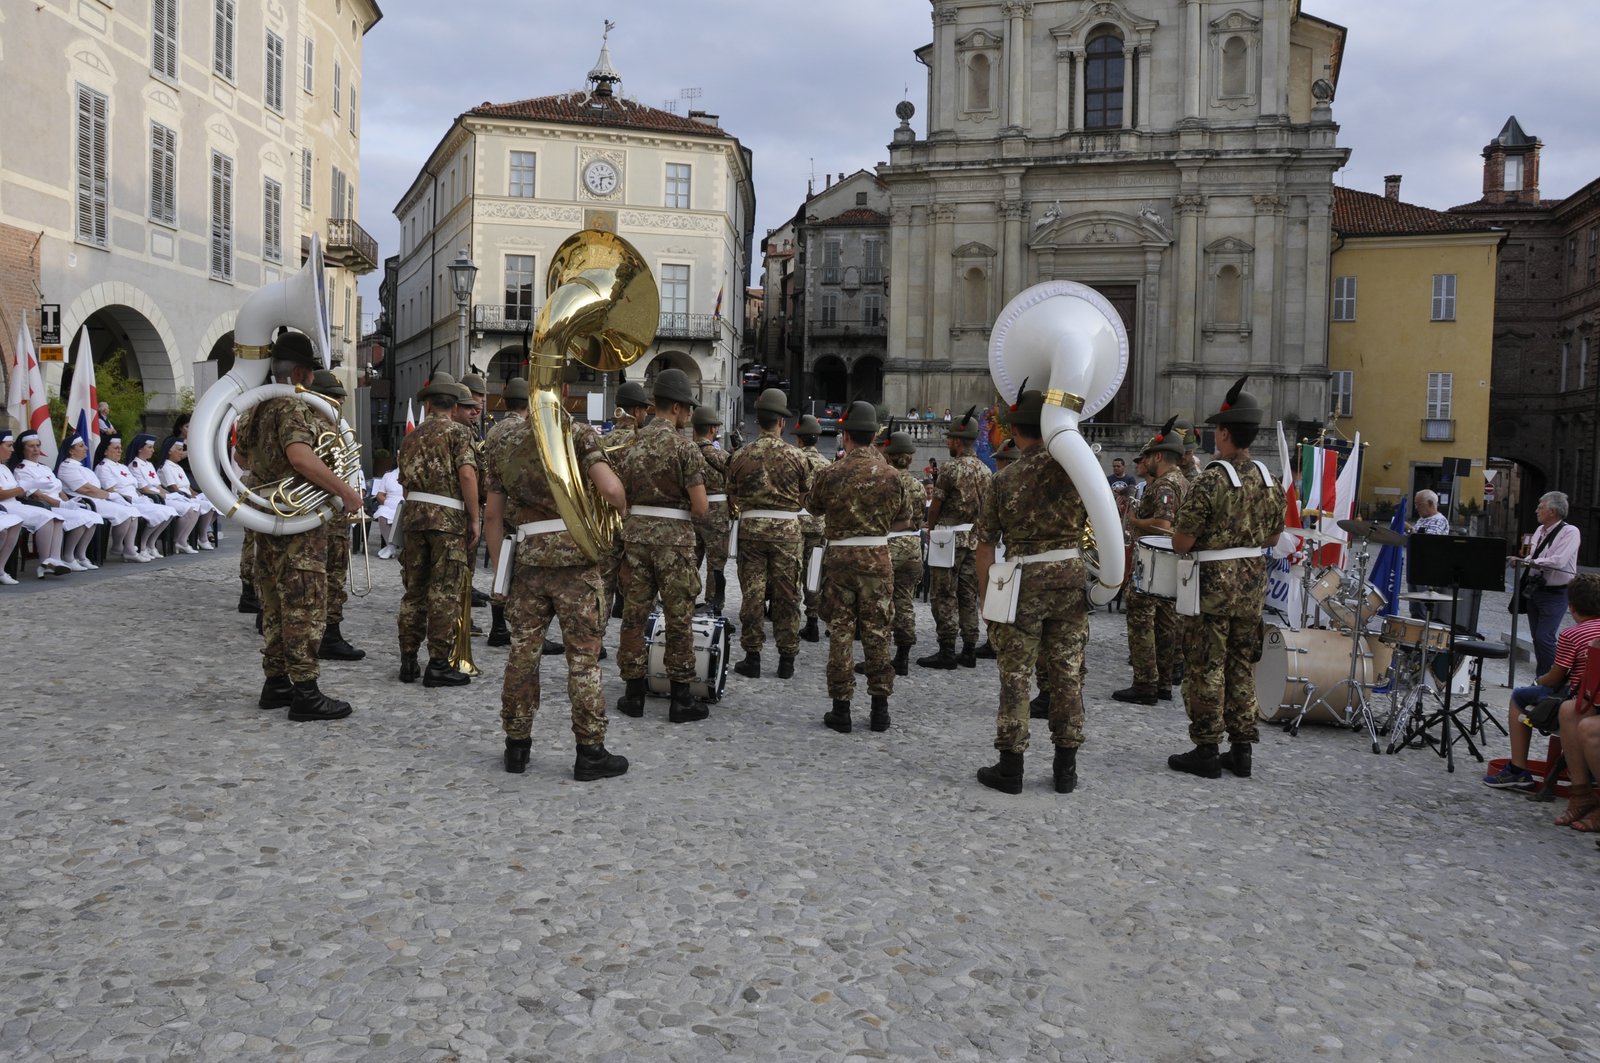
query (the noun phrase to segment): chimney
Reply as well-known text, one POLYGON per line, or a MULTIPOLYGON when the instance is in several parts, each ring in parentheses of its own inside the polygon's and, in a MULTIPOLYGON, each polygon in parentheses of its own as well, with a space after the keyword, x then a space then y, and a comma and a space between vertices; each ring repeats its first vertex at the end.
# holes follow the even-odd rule
POLYGON ((832 187, 831 186, 833 178, 831 173, 827 173, 829 174, 825 174, 825 190, 832 187))
POLYGON ((1385 196, 1387 200, 1398 201, 1400 197, 1400 190, 1402 179, 1402 175, 1396 174, 1385 176, 1385 196))

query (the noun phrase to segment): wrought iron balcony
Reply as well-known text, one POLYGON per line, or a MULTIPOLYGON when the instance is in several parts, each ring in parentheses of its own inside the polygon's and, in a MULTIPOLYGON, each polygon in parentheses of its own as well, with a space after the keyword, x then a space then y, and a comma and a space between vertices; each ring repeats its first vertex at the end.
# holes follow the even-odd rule
POLYGON ((718 338, 719 328, 718 320, 713 314, 661 313, 657 333, 658 338, 669 339, 704 340, 714 341, 718 338))
POLYGON ((375 271, 379 267, 378 244, 353 218, 334 218, 328 220, 328 226, 324 257, 327 262, 362 275, 375 271))
POLYGON ((495 304, 477 303, 472 307, 473 328, 479 330, 522 333, 531 327, 538 315, 539 307, 522 304, 495 304))
POLYGON ((867 338, 887 336, 887 323, 865 324, 859 321, 838 319, 814 319, 809 324, 810 335, 814 337, 824 336, 850 338, 855 337, 867 338))

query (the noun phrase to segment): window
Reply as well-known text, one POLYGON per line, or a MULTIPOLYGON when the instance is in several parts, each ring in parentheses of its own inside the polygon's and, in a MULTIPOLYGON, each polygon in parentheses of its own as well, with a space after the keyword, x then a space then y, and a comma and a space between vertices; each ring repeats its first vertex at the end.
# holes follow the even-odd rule
POLYGON ((866 206, 868 201, 868 194, 864 191, 856 192, 855 199, 855 204, 858 206, 866 206))
POLYGON ((176 225, 176 164, 175 131, 153 121, 151 128, 150 155, 150 203, 149 208, 151 220, 168 225, 176 225))
POLYGON ((1565 341, 1561 344, 1560 351, 1559 374, 1559 390, 1565 392, 1568 388, 1568 373, 1570 350, 1570 343, 1565 341))
POLYGON ((75 237, 77 241, 103 247, 107 245, 108 207, 108 97, 81 84, 77 86, 76 145, 75 237))
POLYGON ((275 262, 282 262, 282 245, 283 190, 281 183, 271 178, 265 178, 264 182, 263 195, 263 259, 275 262))
POLYGON ((535 198, 536 152, 511 151, 510 156, 510 177, 508 195, 514 198, 535 198))
POLYGON ((350 88, 350 95, 348 121, 348 129, 351 135, 355 135, 357 131, 358 120, 357 115, 357 106, 358 96, 357 89, 353 84, 350 88))
POLYGON ((1248 46, 1243 37, 1234 36, 1228 39, 1222 48, 1222 95, 1233 97, 1248 95, 1247 73, 1248 69, 1248 46))
POLYGON ((1216 322, 1230 324, 1242 322, 1242 279, 1239 269, 1232 265, 1224 265, 1219 270, 1216 277, 1216 322))
POLYGON ((284 86, 285 48, 283 39, 269 30, 266 35, 265 76, 264 103, 272 110, 281 114, 284 110, 284 86))
POLYGON ((335 114, 339 114, 341 110, 342 80, 342 70, 340 64, 336 61, 333 66, 332 95, 332 109, 335 114))
POLYGON ((1503 187, 1505 191, 1521 191, 1523 187, 1524 173, 1524 159, 1520 156, 1507 156, 1504 160, 1504 180, 1503 187))
POLYGON ((1451 415, 1453 374, 1448 372, 1428 374, 1427 395, 1427 415, 1429 419, 1449 419, 1451 415))
POLYGON ((344 291, 343 330, 343 336, 347 337, 351 337, 352 300, 353 298, 353 291, 350 287, 346 287, 344 291))
POLYGON ((234 234, 233 221, 233 159, 214 151, 211 155, 210 234, 210 273, 212 278, 231 282, 233 278, 234 234))
POLYGON ((983 270, 975 265, 962 274, 962 322, 969 324, 983 324, 989 322, 989 294, 987 278, 983 270))
POLYGON ((688 265, 669 264, 662 267, 661 303, 661 314, 672 316, 672 326, 681 329, 688 327, 690 269, 688 265))
POLYGON ((315 48, 313 39, 309 36, 305 38, 304 46, 302 82, 303 91, 310 93, 314 92, 315 48))
POLYGON ((236 7, 235 0, 214 0, 214 21, 213 66, 214 73, 231 82, 235 75, 235 37, 236 7))
POLYGON ((691 206, 691 168, 688 164, 668 163, 666 167, 666 194, 665 205, 670 208, 687 209, 691 206))
POLYGON ((177 0, 153 0, 151 12, 151 31, 152 37, 151 70, 157 76, 173 82, 177 77, 178 63, 177 0))
POLYGON ((528 322, 533 319, 533 297, 535 278, 535 256, 507 255, 505 261, 505 320, 528 322))
POLYGON ((1335 277, 1332 313, 1332 320, 1348 322, 1356 319, 1357 278, 1352 276, 1335 277))
POLYGON ((992 73, 990 60, 987 54, 979 53, 973 55, 968 64, 968 90, 967 111, 987 111, 992 109, 991 77, 992 73))
POLYGON ((347 217, 344 207, 349 186, 348 177, 336 166, 331 169, 331 193, 330 216, 335 219, 341 219, 347 217))
POLYGON ((841 278, 842 242, 835 240, 824 240, 824 246, 822 282, 826 284, 835 284, 840 282, 841 278))
POLYGON ((302 208, 309 209, 312 205, 313 158, 310 148, 303 148, 301 153, 300 204, 302 208))
POLYGON ((1433 276, 1432 303, 1432 321, 1454 321, 1456 310, 1456 274, 1442 274, 1433 276))
POLYGON ((837 327, 839 319, 840 297, 836 292, 823 293, 821 300, 821 326, 826 327, 837 327))
POLYGON ((863 302, 862 325, 868 329, 874 329, 883 324, 882 317, 882 296, 877 293, 864 293, 862 298, 863 302))
POLYGON ((1353 370, 1337 370, 1330 373, 1331 408, 1335 416, 1346 417, 1352 416, 1353 404, 1353 370))
POLYGON ((881 283, 883 279, 883 270, 882 239, 878 237, 866 237, 863 241, 863 256, 864 260, 863 275, 864 283, 874 284, 881 283))
POLYGON ((1113 129, 1122 127, 1124 78, 1123 41, 1114 32, 1106 31, 1091 39, 1086 50, 1085 89, 1085 127, 1089 129, 1113 129))

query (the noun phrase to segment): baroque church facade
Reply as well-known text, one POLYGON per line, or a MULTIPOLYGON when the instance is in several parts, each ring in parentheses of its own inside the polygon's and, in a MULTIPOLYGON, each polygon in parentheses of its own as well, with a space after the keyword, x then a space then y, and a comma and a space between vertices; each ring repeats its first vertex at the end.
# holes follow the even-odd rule
POLYGON ((1171 413, 1205 413, 1240 374, 1250 374, 1252 391, 1292 429, 1320 424, 1328 412, 1327 333, 1333 173, 1347 160, 1331 113, 1346 30, 1303 11, 1295 0, 932 0, 933 40, 915 53, 928 70, 924 136, 910 126, 915 107, 901 103, 888 164, 878 169, 891 197, 890 301, 883 400, 889 409, 962 407, 994 396, 987 368, 989 327, 1009 299, 1040 280, 1073 279, 1098 289, 1120 313, 1130 335, 1130 362, 1121 392, 1097 417, 1099 438, 1114 446, 1142 439, 1171 413))

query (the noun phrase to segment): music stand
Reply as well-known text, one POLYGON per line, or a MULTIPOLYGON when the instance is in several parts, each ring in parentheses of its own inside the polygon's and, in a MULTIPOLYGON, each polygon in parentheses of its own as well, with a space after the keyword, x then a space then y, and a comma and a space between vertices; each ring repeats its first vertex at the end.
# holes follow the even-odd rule
MULTIPOLYGON (((1449 586, 1451 591, 1451 617, 1460 615, 1460 590, 1503 591, 1505 583, 1505 544, 1501 538, 1457 535, 1422 535, 1412 537, 1408 544, 1407 565, 1417 583, 1438 587, 1449 586)), ((1458 710, 1452 707, 1453 685, 1453 667, 1448 667, 1442 708, 1419 723, 1413 737, 1433 748, 1446 759, 1447 771, 1454 772, 1453 743, 1464 738, 1472 755, 1481 762, 1484 758, 1473 741, 1471 731, 1455 714, 1458 710), (1428 732, 1436 725, 1442 729, 1436 740, 1428 732), (1450 735, 1453 723, 1457 732, 1454 738, 1450 735)), ((1455 635, 1452 630, 1452 653, 1446 664, 1453 664, 1455 635)))

